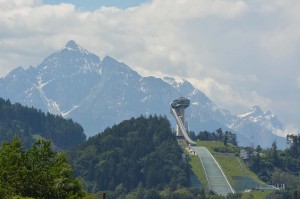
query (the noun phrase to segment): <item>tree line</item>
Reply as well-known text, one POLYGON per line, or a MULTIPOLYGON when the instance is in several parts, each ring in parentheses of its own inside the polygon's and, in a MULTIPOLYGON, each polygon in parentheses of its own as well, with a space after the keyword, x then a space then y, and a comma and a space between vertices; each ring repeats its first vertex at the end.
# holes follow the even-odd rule
POLYGON ((285 189, 291 190, 296 189, 300 189, 300 141, 300 135, 287 135, 287 148, 284 150, 278 150, 276 143, 277 142, 273 142, 272 146, 268 149, 262 149, 259 145, 255 148, 248 147, 247 149, 250 155, 250 157, 246 162, 250 169, 256 173, 259 177, 263 181, 285 189))
POLYGON ((18 103, 12 104, 9 100, 5 100, 0 97, 0 142, 11 140, 15 135, 21 138, 22 142, 25 147, 30 147, 34 140, 34 135, 39 135, 46 139, 51 140, 55 145, 61 149, 70 149, 76 146, 82 142, 86 139, 83 129, 78 123, 74 122, 70 119, 65 119, 60 116, 55 115, 48 113, 46 114, 41 111, 31 107, 22 106, 22 105, 18 103))
POLYGON ((192 131, 189 132, 190 137, 194 140, 209 141, 219 141, 223 142, 226 147, 229 143, 235 146, 237 146, 238 145, 237 138, 236 134, 233 133, 229 131, 222 132, 224 131, 220 128, 212 132, 204 131, 200 131, 197 135, 192 131))

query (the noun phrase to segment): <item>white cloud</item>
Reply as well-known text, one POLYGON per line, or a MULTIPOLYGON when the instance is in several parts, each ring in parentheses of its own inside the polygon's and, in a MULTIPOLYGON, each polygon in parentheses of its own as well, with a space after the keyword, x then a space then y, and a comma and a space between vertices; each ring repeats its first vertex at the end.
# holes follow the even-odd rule
POLYGON ((299 76, 296 81, 297 81, 297 86, 299 90, 300 88, 300 76, 299 76))
POLYGON ((195 79, 193 78, 188 79, 199 89, 205 93, 209 98, 214 99, 214 102, 221 107, 228 109, 237 113, 242 113, 246 109, 254 105, 261 105, 264 109, 270 107, 271 100, 261 96, 255 90, 249 91, 243 90, 239 90, 238 87, 234 87, 228 84, 222 83, 215 80, 211 78, 206 78, 202 80, 195 79))
MULTIPOLYGON (((193 82, 220 106, 239 112, 251 105, 257 104, 263 107, 274 109, 279 106, 278 102, 288 98, 288 102, 295 102, 291 108, 297 111, 299 98, 280 94, 288 88, 291 89, 290 80, 295 78, 295 74, 300 74, 299 64, 300 20, 300 2, 296 0, 285 1, 277 0, 272 1, 212 0, 199 0, 195 1, 179 0, 155 0, 140 6, 123 10, 112 7, 102 7, 92 12, 78 10, 74 5, 64 3, 56 5, 45 5, 39 0, 0 0, 0 77, 19 65, 26 66, 39 64, 45 56, 61 48, 70 39, 76 40, 81 46, 102 57, 108 54, 126 63, 144 75, 180 76, 193 82)), ((287 115, 283 109, 278 109, 282 115, 287 115)), ((299 89, 300 81, 298 77, 297 82, 299 89)), ((293 94, 299 90, 290 90, 293 94)))
POLYGON ((41 0, 16 0, 12 1, 6 0, 0 0, 0 9, 10 9, 21 8, 29 6, 33 6, 40 5, 42 3, 41 0))
POLYGON ((295 125, 288 124, 286 126, 285 124, 285 129, 281 130, 277 129, 274 129, 273 132, 274 134, 282 137, 286 137, 288 135, 294 134, 292 135, 298 135, 300 133, 300 129, 294 126, 295 125))
POLYGON ((143 12, 143 16, 152 17, 156 18, 157 17, 161 19, 164 18, 164 19, 183 20, 193 18, 203 18, 209 16, 215 16, 223 18, 231 18, 235 17, 239 15, 247 10, 247 4, 242 1, 228 1, 220 0, 216 1, 216 0, 211 1, 207 0, 198 0, 197 2, 193 1, 171 0, 155 0, 150 4, 145 5, 140 11, 143 12))

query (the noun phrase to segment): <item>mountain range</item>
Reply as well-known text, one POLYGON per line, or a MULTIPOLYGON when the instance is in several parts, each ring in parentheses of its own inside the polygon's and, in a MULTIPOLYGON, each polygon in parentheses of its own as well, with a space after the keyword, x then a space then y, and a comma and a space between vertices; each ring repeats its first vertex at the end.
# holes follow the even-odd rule
POLYGON ((259 106, 252 107, 245 113, 237 115, 232 114, 227 110, 220 108, 214 103, 202 92, 186 80, 177 80, 171 77, 157 78, 152 76, 143 77, 126 65, 109 56, 104 57, 103 59, 79 46, 75 41, 71 40, 60 50, 46 57, 39 65, 25 69, 21 67, 14 69, 4 77, 0 78, 0 97, 29 106, 35 107, 47 112, 60 115, 66 118, 71 118, 81 124, 88 136, 92 136, 108 127, 130 118, 142 115, 165 115, 170 120, 173 127, 175 127, 175 121, 170 112, 170 104, 173 100, 183 96, 191 99, 191 105, 186 109, 186 113, 189 129, 197 133, 204 130, 213 131, 219 128, 236 133, 240 145, 246 146, 253 145, 260 145, 265 148, 270 146, 274 140, 279 148, 285 148, 285 138, 277 136, 276 133, 284 130, 284 126, 271 111, 263 112, 259 106))

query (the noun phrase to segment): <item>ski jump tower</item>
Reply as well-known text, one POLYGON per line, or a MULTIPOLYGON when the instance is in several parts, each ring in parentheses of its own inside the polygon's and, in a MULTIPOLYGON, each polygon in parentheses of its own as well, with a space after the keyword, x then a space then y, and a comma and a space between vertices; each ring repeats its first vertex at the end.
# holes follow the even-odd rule
POLYGON ((176 134, 177 138, 181 139, 184 138, 189 144, 194 145, 196 144, 189 136, 184 125, 185 123, 185 110, 190 104, 190 100, 186 98, 182 97, 180 97, 172 102, 171 105, 171 112, 173 115, 176 121, 177 125, 177 130, 176 134))

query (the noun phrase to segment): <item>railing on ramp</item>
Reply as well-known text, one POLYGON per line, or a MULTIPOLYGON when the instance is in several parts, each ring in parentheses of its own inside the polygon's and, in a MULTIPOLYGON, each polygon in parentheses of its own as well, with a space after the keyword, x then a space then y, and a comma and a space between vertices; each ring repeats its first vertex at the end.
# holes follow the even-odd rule
POLYGON ((196 144, 189 136, 181 120, 178 116, 175 109, 173 108, 171 108, 172 113, 174 116, 176 120, 177 124, 181 130, 185 139, 186 139, 189 144, 194 145, 196 144))

